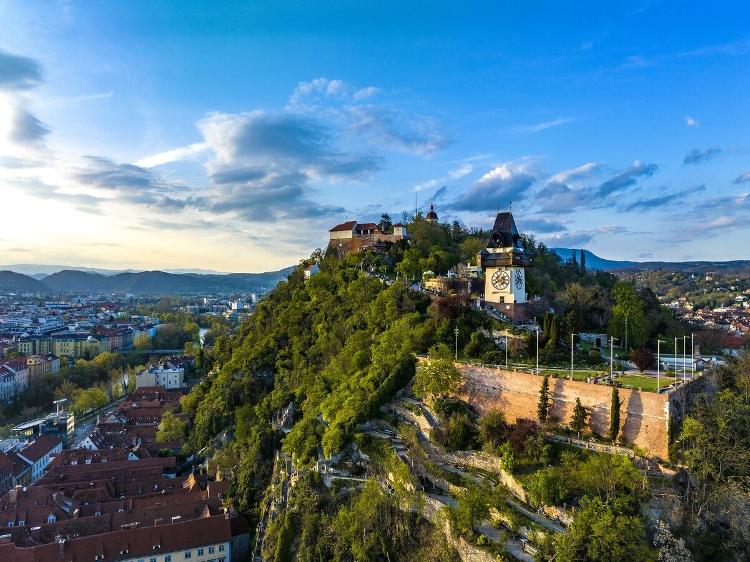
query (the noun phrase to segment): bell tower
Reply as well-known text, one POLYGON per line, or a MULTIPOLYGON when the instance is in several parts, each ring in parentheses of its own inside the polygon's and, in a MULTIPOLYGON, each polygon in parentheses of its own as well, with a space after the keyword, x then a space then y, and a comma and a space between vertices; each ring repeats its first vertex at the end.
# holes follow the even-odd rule
POLYGON ((512 213, 508 211, 498 213, 486 247, 480 251, 479 258, 480 264, 485 273, 485 286, 484 299, 487 304, 492 304, 500 312, 516 320, 523 320, 526 316, 526 306, 527 301, 525 271, 531 264, 531 256, 525 252, 512 213))

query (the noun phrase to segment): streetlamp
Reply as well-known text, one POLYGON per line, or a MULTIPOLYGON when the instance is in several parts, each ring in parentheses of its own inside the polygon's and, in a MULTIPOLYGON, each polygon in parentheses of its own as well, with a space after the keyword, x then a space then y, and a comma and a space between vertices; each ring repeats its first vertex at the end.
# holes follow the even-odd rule
POLYGON ((458 344, 459 328, 456 326, 454 330, 455 338, 455 360, 458 361, 458 344))
POLYGON ((575 333, 571 333, 571 361, 570 376, 570 380, 573 380, 574 362, 574 339, 575 333))
POLYGON ((676 336, 674 339, 674 359, 675 379, 675 383, 677 383, 679 379, 678 377, 677 356, 677 342, 678 338, 676 336))
POLYGON ((686 383, 686 341, 687 337, 685 334, 682 339, 683 339, 683 383, 686 383))
POLYGON ((614 341, 618 338, 610 337, 610 381, 614 380, 613 379, 613 360, 614 356, 613 351, 613 347, 614 341))
POLYGON ((663 340, 657 340, 657 393, 659 392, 660 386, 660 343, 667 343, 663 340))
POLYGON ((536 374, 539 374, 539 328, 537 325, 536 328, 536 374))

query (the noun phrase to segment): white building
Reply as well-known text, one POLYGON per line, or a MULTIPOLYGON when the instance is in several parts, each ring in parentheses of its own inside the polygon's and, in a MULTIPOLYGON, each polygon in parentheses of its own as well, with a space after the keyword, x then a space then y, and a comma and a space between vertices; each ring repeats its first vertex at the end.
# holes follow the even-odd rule
POLYGON ((179 389, 184 385, 184 379, 185 369, 181 367, 171 366, 161 364, 157 366, 152 366, 137 375, 136 380, 136 388, 145 387, 161 386, 168 390, 179 389))
POLYGON ((27 463, 31 466, 31 482, 33 483, 41 477, 52 459, 62 451, 62 441, 55 437, 48 435, 42 435, 19 451, 17 455, 20 459, 27 463))

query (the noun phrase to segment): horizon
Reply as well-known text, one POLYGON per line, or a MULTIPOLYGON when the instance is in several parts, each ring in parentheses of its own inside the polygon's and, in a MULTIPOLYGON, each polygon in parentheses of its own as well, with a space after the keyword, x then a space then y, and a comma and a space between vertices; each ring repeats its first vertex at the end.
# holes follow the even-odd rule
POLYGON ((750 35, 745 28, 750 6, 738 2, 718 9, 697 4, 688 9, 648 1, 639 7, 602 5, 478 6, 474 11, 447 3, 348 7, 330 3, 265 6, 228 3, 206 10, 198 2, 89 5, 73 1, 55 4, 0 2, 0 178, 5 190, 0 252, 8 264, 71 264, 71 268, 154 270, 201 269, 225 273, 274 271, 297 263, 326 242, 329 227, 349 219, 374 220, 388 212, 394 220, 434 203, 441 220, 488 228, 497 209, 512 207, 520 230, 534 235, 550 247, 585 248, 606 259, 636 261, 730 261, 750 258, 750 166, 746 131, 750 109, 744 101, 750 80, 750 35))

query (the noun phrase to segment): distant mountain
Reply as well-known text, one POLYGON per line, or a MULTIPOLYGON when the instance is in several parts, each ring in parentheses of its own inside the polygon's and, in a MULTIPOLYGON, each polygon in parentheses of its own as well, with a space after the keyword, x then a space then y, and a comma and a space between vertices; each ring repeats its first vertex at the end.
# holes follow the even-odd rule
MULTIPOLYGON (((638 261, 612 260, 600 257, 588 250, 584 250, 586 257, 586 264, 587 268, 595 270, 602 270, 606 271, 627 268, 640 265, 638 261)), ((576 252, 576 258, 580 263, 580 254, 581 250, 577 249, 563 248, 551 248, 562 260, 569 260, 573 253, 576 252)))
POLYGON ((0 291, 6 292, 23 293, 39 293, 48 292, 48 288, 42 283, 34 278, 11 271, 0 271, 0 291))
MULTIPOLYGON (((0 265, 0 269, 12 271, 40 279, 51 274, 67 270, 71 270, 102 274, 103 275, 114 275, 120 273, 137 273, 144 270, 132 269, 115 269, 94 268, 79 266, 72 267, 68 265, 38 264, 8 264, 6 265, 0 265)), ((185 268, 181 269, 167 269, 161 270, 167 273, 176 273, 181 274, 188 273, 224 275, 229 273, 212 270, 208 270, 196 268, 185 268)))
MULTIPOLYGON (((588 269, 605 271, 628 270, 636 271, 641 270, 657 270, 688 271, 698 273, 709 271, 735 271, 739 273, 750 273, 750 260, 710 261, 687 261, 681 262, 647 261, 642 262, 623 260, 611 260, 600 257, 588 250, 583 250, 586 255, 586 265, 588 269)), ((550 248, 554 252, 564 260, 568 260, 575 250, 577 259, 580 263, 580 250, 567 248, 550 248)))
POLYGON ((161 271, 127 272, 111 275, 75 270, 63 270, 45 277, 42 281, 51 291, 61 293, 109 293, 158 294, 220 293, 256 291, 262 288, 271 288, 290 274, 294 267, 289 267, 278 271, 259 273, 203 274, 188 273, 182 274, 169 273, 161 271))

